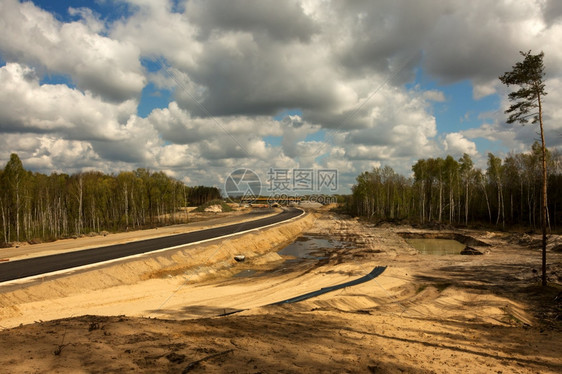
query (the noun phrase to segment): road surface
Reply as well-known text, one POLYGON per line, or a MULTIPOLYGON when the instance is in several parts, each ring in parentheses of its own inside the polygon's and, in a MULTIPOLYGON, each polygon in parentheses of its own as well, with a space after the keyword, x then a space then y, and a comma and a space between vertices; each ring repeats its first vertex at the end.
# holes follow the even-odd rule
POLYGON ((304 211, 294 208, 289 208, 277 215, 255 220, 225 226, 169 236, 133 242, 52 255, 32 258, 10 262, 0 263, 0 283, 78 267, 104 262, 151 252, 167 248, 176 247, 201 241, 213 239, 235 234, 281 222, 301 215, 304 211))

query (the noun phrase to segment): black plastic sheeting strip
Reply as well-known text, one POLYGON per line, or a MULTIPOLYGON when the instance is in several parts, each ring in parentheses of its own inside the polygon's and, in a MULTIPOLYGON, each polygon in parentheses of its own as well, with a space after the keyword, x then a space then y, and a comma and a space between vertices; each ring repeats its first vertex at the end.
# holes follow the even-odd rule
MULTIPOLYGON (((373 279, 377 277, 383 273, 387 267, 385 266, 377 266, 368 274, 360 278, 341 284, 323 288, 319 290, 305 294, 292 298, 274 303, 268 305, 280 305, 294 303, 309 299, 323 294, 344 288, 364 283, 373 279)), ((240 310, 236 310, 217 315, 220 316, 226 316, 238 313, 248 309, 242 309, 240 310)))
POLYGON ((377 277, 382 274, 385 270, 387 266, 377 266, 368 274, 362 277, 348 282, 333 286, 322 288, 319 290, 315 291, 292 298, 271 304, 269 305, 279 305, 300 302, 323 294, 359 284, 364 283, 373 279, 377 277))

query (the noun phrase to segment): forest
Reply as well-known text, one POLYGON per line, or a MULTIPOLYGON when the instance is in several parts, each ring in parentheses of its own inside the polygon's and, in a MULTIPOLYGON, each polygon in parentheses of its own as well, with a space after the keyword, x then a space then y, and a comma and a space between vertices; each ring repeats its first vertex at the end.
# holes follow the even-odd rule
POLYGON ((107 231, 111 232, 159 226, 187 221, 188 214, 184 207, 203 204, 208 201, 220 198, 221 194, 219 188, 202 186, 189 187, 161 172, 154 172, 141 168, 131 171, 124 171, 114 175, 107 175, 97 171, 81 172, 73 175, 54 173, 47 175, 25 170, 17 154, 12 154, 4 169, 0 170, 0 245, 6 246, 12 242, 29 241, 45 241, 107 231))
MULTIPOLYGON (((409 178, 398 174, 391 168, 386 166, 362 173, 357 177, 350 196, 346 199, 344 209, 352 215, 364 217, 374 221, 405 221, 422 224, 435 223, 449 224, 457 226, 494 226, 502 229, 518 227, 533 230, 540 229, 541 189, 541 145, 535 141, 529 153, 511 153, 503 160, 489 152, 486 170, 475 168, 471 158, 467 153, 457 160, 452 157, 420 159, 412 166, 413 176, 409 178)), ((548 183, 548 216, 547 224, 551 230, 559 230, 562 223, 562 154, 547 151, 548 183)))

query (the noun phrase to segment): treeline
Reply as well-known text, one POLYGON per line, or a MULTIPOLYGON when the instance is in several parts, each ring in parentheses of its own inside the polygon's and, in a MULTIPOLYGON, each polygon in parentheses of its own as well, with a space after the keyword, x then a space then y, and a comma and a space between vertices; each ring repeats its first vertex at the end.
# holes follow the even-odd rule
MULTIPOLYGON (((346 202, 346 210, 353 215, 367 217, 374 220, 407 220, 411 222, 427 223, 434 222, 458 225, 485 224, 503 227, 520 225, 534 229, 540 227, 541 171, 541 147, 536 142, 529 153, 510 154, 503 160, 489 152, 486 170, 475 168, 472 159, 466 153, 458 161, 452 157, 420 159, 412 167, 413 177, 407 178, 398 174, 391 168, 387 166, 363 173, 357 177, 351 196, 346 202)), ((554 230, 562 223, 562 155, 547 152, 548 178, 548 225, 554 230)))
POLYGON ((116 175, 107 175, 100 172, 91 171, 71 175, 55 173, 48 175, 26 171, 17 155, 13 153, 4 169, 0 170, 0 218, 1 222, 0 239, 4 245, 14 241, 48 240, 104 231, 118 231, 171 224, 186 221, 188 217, 185 207, 189 205, 199 205, 210 200, 221 198, 220 190, 214 187, 197 186, 189 187, 161 172, 154 172, 141 168, 134 171, 122 172, 116 175))

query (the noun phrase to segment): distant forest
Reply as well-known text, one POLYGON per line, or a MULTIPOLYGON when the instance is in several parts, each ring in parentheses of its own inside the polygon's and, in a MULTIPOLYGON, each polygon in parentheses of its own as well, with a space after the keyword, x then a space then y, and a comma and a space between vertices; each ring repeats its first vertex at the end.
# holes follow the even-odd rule
MULTIPOLYGON (((467 226, 474 225, 493 226, 503 228, 519 226, 533 230, 540 228, 541 168, 541 148, 539 143, 535 143, 529 153, 510 154, 503 160, 489 152, 486 171, 475 168, 471 157, 465 153, 458 161, 452 157, 420 159, 412 166, 413 178, 408 178, 398 174, 388 166, 377 168, 359 175, 352 189, 352 195, 345 199, 344 208, 349 214, 368 218, 374 221, 397 221, 404 220, 421 224, 436 223, 467 226)), ((548 226, 553 230, 562 229, 562 154, 547 152, 548 178, 548 226)))
POLYGON ((200 205, 208 201, 222 197, 219 188, 205 186, 189 187, 161 172, 154 172, 141 168, 134 171, 122 172, 116 175, 107 175, 100 172, 91 171, 71 175, 55 173, 48 175, 25 170, 17 154, 12 154, 4 169, 0 170, 0 244, 7 245, 11 242, 57 239, 78 236, 94 232, 113 231, 159 226, 179 222, 185 222, 187 214, 179 208, 200 205))

